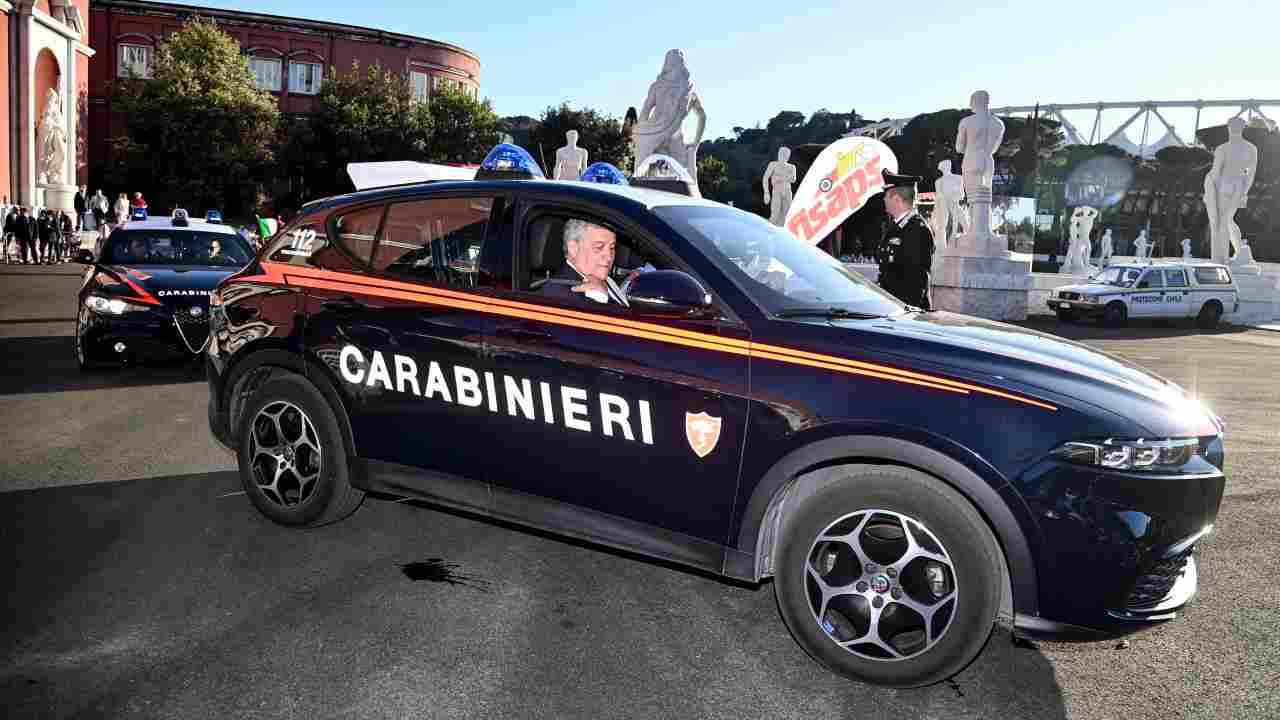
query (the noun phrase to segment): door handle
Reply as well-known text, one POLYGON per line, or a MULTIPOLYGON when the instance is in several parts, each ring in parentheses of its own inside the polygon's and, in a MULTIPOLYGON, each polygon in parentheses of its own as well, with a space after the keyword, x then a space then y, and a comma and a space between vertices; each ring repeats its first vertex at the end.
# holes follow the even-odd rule
POLYGON ((367 309, 366 305, 357 301, 349 295, 335 299, 326 301, 321 304, 322 308, 338 312, 344 312, 349 313, 367 309))
POLYGON ((523 343, 544 342, 552 340, 553 336, 549 332, 521 327, 504 326, 496 328, 495 335, 502 337, 507 337, 523 343))

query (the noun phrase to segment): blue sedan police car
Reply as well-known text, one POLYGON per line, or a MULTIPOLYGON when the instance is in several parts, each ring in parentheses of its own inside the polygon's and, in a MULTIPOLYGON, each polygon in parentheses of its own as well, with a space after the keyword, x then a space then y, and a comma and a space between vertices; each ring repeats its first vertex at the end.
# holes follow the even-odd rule
POLYGON ((852 678, 893 687, 945 680, 978 655, 998 622, 1025 636, 1089 640, 1120 636, 1172 619, 1196 590, 1195 544, 1211 530, 1224 490, 1222 424, 1182 388, 1116 358, 1055 337, 969 317, 906 307, 832 258, 754 215, 699 198, 623 185, 488 179, 411 185, 359 192, 308 204, 250 266, 221 283, 212 300, 212 333, 207 355, 211 431, 236 452, 247 496, 263 514, 285 525, 315 526, 354 512, 367 490, 412 496, 756 582, 771 578, 782 617, 800 645, 822 665, 852 678))

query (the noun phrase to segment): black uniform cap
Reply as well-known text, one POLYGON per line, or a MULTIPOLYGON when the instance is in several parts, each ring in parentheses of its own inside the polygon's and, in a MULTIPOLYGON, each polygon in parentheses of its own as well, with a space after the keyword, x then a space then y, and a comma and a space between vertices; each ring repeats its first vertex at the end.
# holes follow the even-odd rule
POLYGON ((887 170, 882 170, 882 175, 886 189, 894 187, 908 187, 915 191, 917 185, 923 178, 918 176, 903 175, 892 173, 887 170))

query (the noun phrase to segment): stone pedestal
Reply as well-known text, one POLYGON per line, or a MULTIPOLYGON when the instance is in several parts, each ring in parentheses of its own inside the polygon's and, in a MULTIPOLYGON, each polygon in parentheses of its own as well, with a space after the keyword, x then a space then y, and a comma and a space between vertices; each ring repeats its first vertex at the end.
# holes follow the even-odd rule
POLYGON ((1234 324, 1248 325, 1270 323, 1276 316, 1277 287, 1275 278, 1262 273, 1262 269, 1258 264, 1244 265, 1234 265, 1230 267, 1239 295, 1239 307, 1234 313, 1228 312, 1224 319, 1234 324))
POLYGON ((74 197, 78 189, 76 186, 63 184, 42 184, 38 185, 40 197, 37 198, 38 204, 47 209, 64 211, 74 216, 74 197))
MULTIPOLYGON (((1032 256, 1005 251, 988 255, 966 254, 962 251, 940 254, 933 265, 932 278, 932 292, 933 308, 1002 321, 1026 320, 1029 302, 1032 256)), ((994 240, 989 240, 976 246, 999 247, 994 240)))

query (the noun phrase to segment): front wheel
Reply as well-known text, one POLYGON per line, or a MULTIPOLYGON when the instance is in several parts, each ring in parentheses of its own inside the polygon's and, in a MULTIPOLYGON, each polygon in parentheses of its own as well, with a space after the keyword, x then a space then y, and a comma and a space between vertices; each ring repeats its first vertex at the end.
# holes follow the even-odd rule
POLYGON ((936 479, 915 470, 893 466, 852 465, 826 469, 820 483, 796 497, 784 522, 775 564, 775 592, 781 613, 794 638, 814 659, 838 673, 855 680, 892 687, 916 687, 940 682, 963 669, 979 654, 992 633, 999 606, 1001 573, 998 546, 985 523, 966 498, 936 479))
POLYGON ((1124 304, 1118 301, 1113 301, 1106 306, 1103 319, 1105 324, 1114 327, 1121 327, 1127 324, 1127 309, 1124 304))
POLYGON ((238 459, 242 485, 253 505, 271 520, 288 526, 317 526, 343 519, 357 509, 365 494, 350 484, 348 457, 334 412, 321 394, 303 377, 290 374, 271 379, 256 391, 240 418, 238 459))
POLYGON ((1077 318, 1074 310, 1063 308, 1059 308, 1056 312, 1058 318, 1062 323, 1069 324, 1075 323, 1077 318))

